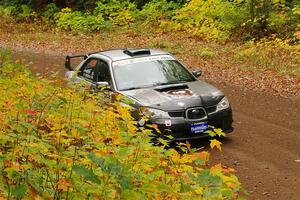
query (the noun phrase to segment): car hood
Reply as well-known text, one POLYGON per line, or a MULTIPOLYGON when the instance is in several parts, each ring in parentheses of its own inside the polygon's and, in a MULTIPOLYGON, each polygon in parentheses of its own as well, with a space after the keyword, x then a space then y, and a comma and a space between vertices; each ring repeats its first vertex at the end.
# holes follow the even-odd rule
POLYGON ((179 84, 166 85, 162 86, 125 91, 122 91, 121 93, 135 101, 139 106, 144 106, 151 107, 167 111, 176 110, 182 110, 191 107, 207 107, 216 105, 224 96, 222 92, 213 86, 205 82, 199 80, 196 81, 179 84))

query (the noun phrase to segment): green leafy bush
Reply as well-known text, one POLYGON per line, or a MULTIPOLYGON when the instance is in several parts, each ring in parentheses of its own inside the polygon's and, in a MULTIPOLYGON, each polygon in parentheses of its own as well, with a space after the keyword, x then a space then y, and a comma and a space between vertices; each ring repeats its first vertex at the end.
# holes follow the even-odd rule
POLYGON ((96 6, 94 10, 94 15, 102 15, 107 22, 108 20, 111 24, 121 26, 126 26, 135 21, 135 14, 137 11, 135 4, 131 3, 130 1, 124 0, 120 1, 116 0, 111 0, 109 1, 100 1, 96 2, 96 6))
POLYGON ((290 45, 290 40, 282 40, 278 38, 273 38, 269 40, 265 39, 256 42, 250 41, 243 45, 242 48, 237 49, 235 54, 233 58, 239 62, 239 66, 243 68, 266 69, 274 70, 280 73, 284 74, 288 74, 298 76, 300 75, 300 60, 298 59, 300 56, 300 45, 290 45))
POLYGON ((145 5, 139 14, 139 20, 141 20, 145 22, 146 23, 158 23, 162 20, 166 20, 171 18, 175 14, 174 11, 180 8, 180 4, 172 1, 162 0, 153 0, 145 5))
POLYGON ((278 37, 286 39, 287 38, 291 38, 295 39, 296 38, 292 36, 298 29, 299 31, 299 25, 300 19, 300 15, 297 11, 297 7, 299 10, 300 6, 299 0, 297 4, 296 1, 293 6, 290 5, 284 1, 278 1, 273 0, 273 3, 272 10, 270 13, 268 18, 266 19, 267 23, 267 29, 268 33, 274 34, 275 33, 278 37))
POLYGON ((13 6, 1 6, 0 4, 0 16, 3 18, 9 18, 13 17, 13 15, 15 11, 16 8, 13 6))
POLYGON ((48 4, 45 10, 42 14, 43 17, 45 17, 47 22, 50 23, 55 23, 55 19, 54 21, 56 14, 61 10, 53 3, 49 3, 51 4, 48 4))
POLYGON ((274 35, 283 39, 291 38, 296 40, 295 33, 298 29, 297 25, 299 24, 300 16, 296 11, 300 6, 299 1, 272 0, 270 1, 256 0, 258 1, 249 0, 250 4, 252 8, 251 18, 249 20, 245 21, 243 25, 248 29, 247 32, 252 35, 250 37, 259 39, 267 36, 274 35))
POLYGON ((37 17, 37 13, 32 9, 28 6, 24 4, 16 6, 4 6, 0 5, 0 16, 3 18, 9 18, 14 19, 20 22, 21 21, 30 22, 34 21, 37 17))
MULTIPOLYGON (((0 154, 0 198, 15 199, 112 199, 119 198, 132 199, 228 199, 237 198, 241 185, 232 173, 232 169, 224 168, 219 164, 210 168, 205 165, 209 155, 206 151, 197 151, 191 148, 189 144, 181 144, 183 153, 179 153, 173 149, 167 149, 162 146, 154 146, 150 144, 149 130, 138 129, 127 108, 121 106, 117 103, 111 103, 104 99, 100 93, 96 95, 79 88, 64 88, 59 81, 52 81, 39 77, 34 77, 23 66, 8 62, 9 58, 1 55, 0 60, 0 84, 1 88, 0 103, 0 135, 1 139, 0 154)), ((218 141, 212 139, 211 146, 220 148, 218 141)))
POLYGON ((190 0, 187 4, 177 11, 174 17, 172 17, 171 21, 167 21, 163 27, 169 27, 172 29, 184 31, 189 33, 193 35, 199 36, 203 38, 208 40, 212 40, 223 41, 229 38, 233 30, 241 24, 245 17, 247 7, 241 5, 236 1, 228 2, 230 1, 214 0, 209 0, 205 1, 201 0, 190 0))
POLYGON ((16 19, 20 21, 32 22, 33 21, 37 19, 37 14, 32 8, 25 4, 21 5, 18 9, 16 13, 16 19))
POLYGON ((100 13, 98 15, 94 15, 84 14, 82 12, 78 11, 73 11, 69 8, 65 8, 60 11, 60 12, 56 14, 55 18, 56 20, 57 28, 61 30, 71 31, 78 32, 90 32, 99 31, 104 25, 104 19, 100 13))
POLYGON ((48 4, 41 2, 35 4, 30 1, 6 0, 0 4, 0 13, 2 19, 14 19, 18 22, 35 22, 41 19, 51 28, 56 26, 60 30, 64 30, 76 32, 95 32, 104 29, 108 29, 114 26, 120 26, 125 28, 138 26, 143 29, 147 29, 146 25, 155 27, 164 32, 181 31, 206 40, 211 40, 224 42, 230 39, 237 39, 241 40, 258 39, 275 35, 279 38, 284 39, 294 39, 290 42, 297 43, 300 39, 300 27, 299 23, 300 19, 300 1, 294 0, 232 0, 228 1, 220 0, 178 0, 174 1, 162 0, 130 0, 76 1, 67 2, 65 5, 71 8, 67 8, 56 2, 48 4))
POLYGON ((134 4, 127 1, 112 1, 102 2, 98 1, 100 2, 96 2, 96 6, 93 13, 83 13, 79 11, 73 11, 69 8, 65 8, 55 15, 56 23, 58 29, 62 30, 78 32, 93 32, 98 31, 102 29, 109 28, 111 25, 126 26, 133 22, 134 22, 134 15, 136 8, 134 4))

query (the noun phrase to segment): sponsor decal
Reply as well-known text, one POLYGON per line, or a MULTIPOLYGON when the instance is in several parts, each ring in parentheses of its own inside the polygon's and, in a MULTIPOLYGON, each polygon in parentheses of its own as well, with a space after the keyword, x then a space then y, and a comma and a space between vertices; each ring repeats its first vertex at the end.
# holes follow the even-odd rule
POLYGON ((197 95, 196 95, 191 91, 193 90, 187 89, 178 89, 176 90, 172 90, 164 92, 164 94, 168 95, 169 96, 174 99, 174 98, 176 99, 180 99, 188 97, 197 97, 197 95))
POLYGON ((131 59, 119 61, 112 62, 114 63, 112 64, 114 67, 124 65, 136 63, 143 62, 158 60, 175 60, 172 56, 168 56, 167 55, 163 56, 152 56, 140 58, 131 59))
POLYGON ((191 131, 192 133, 196 133, 204 131, 208 129, 208 125, 205 121, 205 123, 200 123, 191 125, 191 131))

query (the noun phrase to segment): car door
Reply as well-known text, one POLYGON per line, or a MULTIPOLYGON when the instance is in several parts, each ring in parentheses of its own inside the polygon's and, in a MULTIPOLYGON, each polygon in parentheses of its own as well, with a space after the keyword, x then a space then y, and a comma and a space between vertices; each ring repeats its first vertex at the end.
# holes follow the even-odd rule
POLYGON ((105 61, 98 59, 96 65, 94 77, 94 80, 96 83, 103 82, 103 83, 106 82, 110 85, 108 86, 112 86, 112 79, 111 74, 109 68, 109 66, 105 61))
POLYGON ((95 58, 90 58, 86 60, 86 61, 81 67, 78 71, 77 76, 77 81, 79 82, 83 82, 87 84, 89 87, 94 86, 97 80, 96 79, 96 68, 98 60, 95 58))
MULTIPOLYGON (((114 89, 113 90, 112 77, 109 69, 109 65, 105 61, 98 58, 90 58, 84 63, 80 69, 79 69, 77 78, 78 78, 80 82, 85 82, 91 90, 98 92, 101 90, 101 91, 105 96, 107 98, 111 99, 114 89), (108 83, 108 88, 107 86, 105 90, 103 90, 101 84, 106 84, 104 83, 108 83)), ((102 85, 105 86, 107 85, 102 85)))

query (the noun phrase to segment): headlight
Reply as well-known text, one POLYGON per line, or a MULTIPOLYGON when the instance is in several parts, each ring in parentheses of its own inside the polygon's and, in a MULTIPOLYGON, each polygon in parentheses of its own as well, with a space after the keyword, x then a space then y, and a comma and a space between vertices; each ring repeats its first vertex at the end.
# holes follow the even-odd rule
POLYGON ((217 111, 223 110, 229 108, 230 105, 228 100, 225 96, 218 104, 217 107, 217 111))
POLYGON ((141 108, 140 109, 141 113, 145 116, 151 118, 168 118, 170 117, 168 113, 164 111, 157 109, 147 107, 143 107, 141 108))

